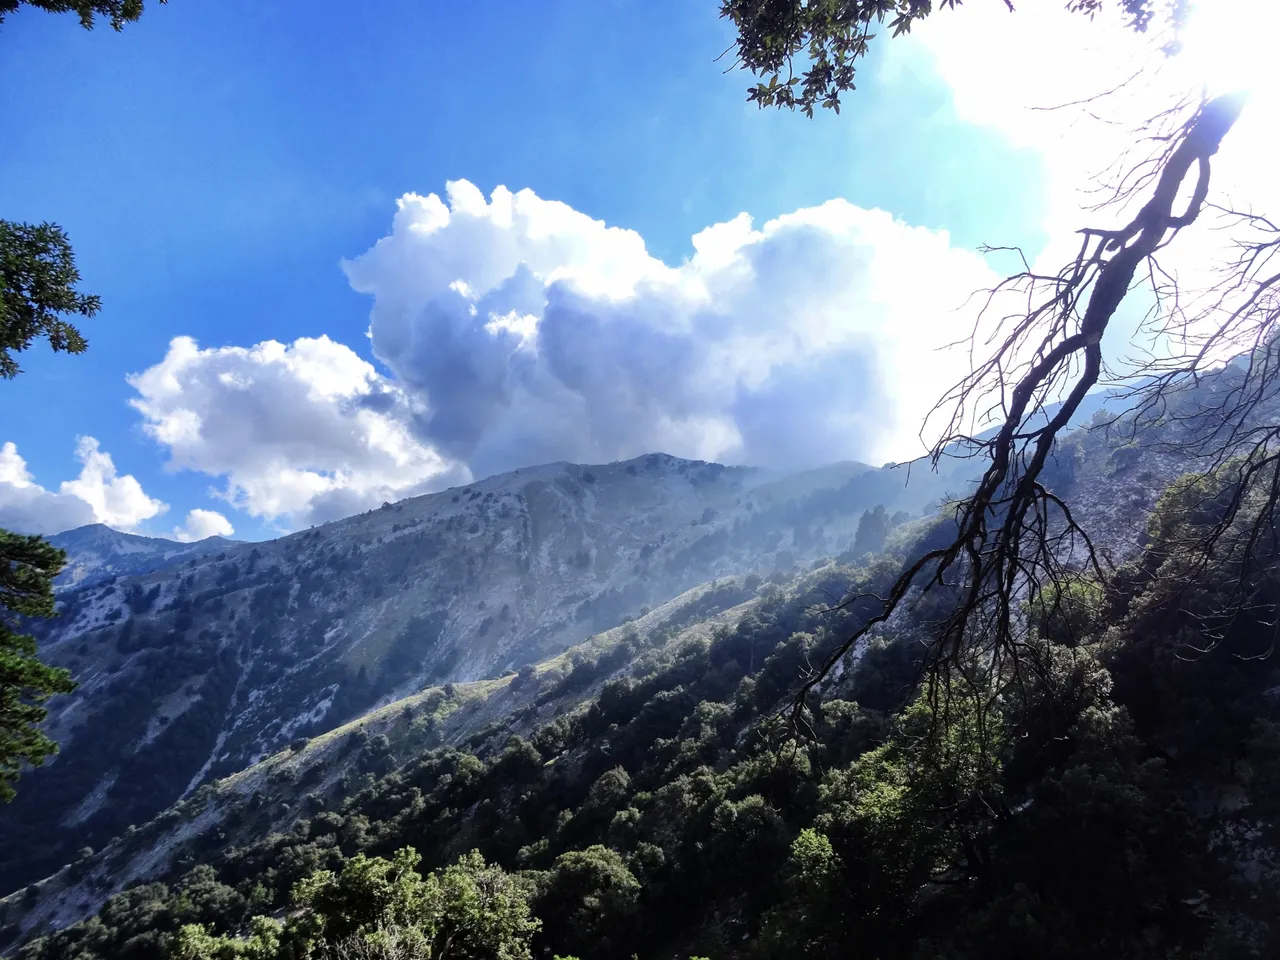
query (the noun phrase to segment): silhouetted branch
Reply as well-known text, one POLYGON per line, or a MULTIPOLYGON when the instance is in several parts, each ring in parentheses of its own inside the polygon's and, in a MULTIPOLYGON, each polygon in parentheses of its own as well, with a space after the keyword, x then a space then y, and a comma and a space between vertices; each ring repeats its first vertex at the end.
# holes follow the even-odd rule
POLYGON ((907 565, 893 585, 880 610, 836 648, 804 682, 792 705, 798 718, 808 693, 872 630, 889 620, 914 589, 924 593, 945 585, 959 590, 958 603, 926 650, 925 669, 931 677, 967 676, 971 670, 998 671, 1007 664, 1016 678, 1026 637, 1023 610, 1080 572, 1073 558, 1082 551, 1084 567, 1102 580, 1103 573, 1094 545, 1062 499, 1048 491, 1039 479, 1054 445, 1103 371, 1101 340, 1122 301, 1144 274, 1149 281, 1162 275, 1155 256, 1201 216, 1208 198, 1212 158, 1244 107, 1241 96, 1225 96, 1203 101, 1172 133, 1154 138, 1162 144, 1156 161, 1116 192, 1116 202, 1132 196, 1137 183, 1150 188, 1150 196, 1130 220, 1118 228, 1083 228, 1077 255, 1056 274, 1037 273, 1027 266, 989 290, 969 343, 976 350, 981 322, 999 305, 1016 296, 1022 307, 1000 318, 984 345, 990 351, 934 408, 952 410, 947 427, 930 454, 935 467, 944 456, 981 457, 990 461, 974 492, 957 505, 955 537, 944 547, 930 550, 907 565), (998 411, 999 428, 987 438, 971 436, 962 426, 998 411))

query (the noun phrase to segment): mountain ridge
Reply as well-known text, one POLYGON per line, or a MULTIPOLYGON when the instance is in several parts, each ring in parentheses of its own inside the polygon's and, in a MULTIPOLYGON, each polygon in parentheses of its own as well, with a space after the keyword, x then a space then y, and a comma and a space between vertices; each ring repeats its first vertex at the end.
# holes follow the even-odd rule
MULTIPOLYGON (((122 592, 156 589, 155 612, 132 616, 135 632, 191 614, 186 640, 223 623, 206 615, 219 603, 254 616, 248 645, 221 644, 222 660, 202 662, 204 687, 181 684, 152 708, 133 743, 164 747, 163 711, 176 723, 210 696, 209 679, 221 669, 233 680, 222 716, 237 716, 160 804, 129 803, 137 771, 102 766, 61 804, 60 829, 81 841, 94 834, 108 843, 100 855, 84 858, 59 849, 26 880, 62 870, 41 885, 28 921, 61 925, 84 915, 123 879, 145 881, 236 838, 251 844, 351 795, 364 778, 436 744, 483 750, 538 723, 572 714, 654 652, 666 657, 691 644, 719 643, 716 625, 748 631, 761 599, 780 588, 808 601, 789 601, 796 610, 838 602, 839 577, 827 583, 828 556, 857 560, 849 548, 863 510, 929 506, 970 478, 973 461, 948 462, 943 474, 897 468, 845 464, 784 476, 655 454, 607 465, 548 464, 419 497, 262 544, 246 544, 117 585, 122 592), (289 695, 290 675, 254 678, 253 635, 260 627, 267 660, 286 658, 317 624, 324 626, 321 646, 297 661, 300 698, 289 695), (360 621, 360 610, 326 611, 325 583, 383 589, 372 620, 360 621), (359 630, 389 623, 435 638, 424 660, 418 642, 396 644, 397 630, 382 630, 381 646, 359 630), (421 600, 427 581, 451 605, 445 620, 435 621, 404 599, 421 600), (142 831, 100 821, 96 804, 126 804, 142 831), (519 628, 504 633, 496 600, 506 590, 519 606, 519 628), (462 581, 418 576, 421 563, 463 569, 462 581), (364 700, 351 699, 352 673, 366 672, 364 700), (496 579, 480 555, 504 557, 508 565, 496 579), (262 578, 246 580, 245 565, 255 557, 262 578), (236 708, 258 716, 255 737, 236 708), (626 584, 641 584, 649 593, 617 594, 626 584), (330 656, 329 673, 312 669, 321 654, 330 656)), ((1119 560, 1138 548, 1144 519, 1168 481, 1197 464, 1153 446, 1138 447, 1105 429, 1081 429, 1062 439, 1044 480, 1072 501, 1078 517, 1119 560)), ((83 637, 119 642, 120 625, 105 620, 117 600, 100 587, 69 592, 60 650, 83 637)), ((834 672, 823 692, 839 694, 864 650, 834 672)), ((906 525, 900 512, 896 537, 923 537, 936 519, 906 525)), ((75 751, 76 712, 64 709, 56 721, 75 751)))
POLYGON ((68 553, 68 563, 55 581, 55 588, 60 590, 72 587, 88 587, 114 577, 142 575, 172 564, 218 551, 242 542, 214 535, 198 541, 185 542, 118 531, 102 523, 93 523, 48 536, 47 541, 68 553))
POLYGON ((63 751, 42 769, 27 773, 18 800, 0 815, 0 866, 14 884, 30 881, 66 862, 77 847, 101 845, 133 823, 143 822, 202 783, 241 770, 302 736, 314 736, 432 684, 479 681, 542 660, 714 578, 792 569, 848 548, 862 512, 878 504, 915 513, 938 498, 941 481, 903 486, 900 475, 854 463, 789 475, 652 454, 601 465, 546 464, 400 502, 261 543, 205 544, 203 553, 134 576, 87 581, 59 591, 59 619, 37 626, 42 651, 80 680, 77 693, 53 700, 47 728, 63 751), (55 824, 58 841, 35 858, 21 834, 55 824))

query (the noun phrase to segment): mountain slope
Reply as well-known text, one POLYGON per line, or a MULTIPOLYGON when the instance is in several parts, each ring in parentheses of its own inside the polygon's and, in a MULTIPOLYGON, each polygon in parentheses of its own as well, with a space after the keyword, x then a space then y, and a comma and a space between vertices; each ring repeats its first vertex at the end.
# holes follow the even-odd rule
MULTIPOLYGON (((439 685, 419 693, 417 679, 395 690, 406 695, 377 709, 308 741, 308 736, 330 728, 323 721, 260 741, 273 750, 292 742, 293 746, 201 790, 143 830, 113 842, 101 855, 57 875, 26 922, 63 924, 85 913, 78 903, 96 903, 124 880, 147 880, 195 847, 248 841, 287 826, 318 800, 328 804, 350 774, 360 775, 360 751, 338 750, 334 737, 388 735, 391 753, 378 762, 401 761, 432 744, 460 745, 491 722, 517 733, 537 720, 565 714, 655 639, 707 636, 727 603, 729 626, 752 610, 751 590, 732 577, 716 585, 705 583, 639 619, 626 629, 637 642, 602 672, 584 672, 592 650, 616 647, 620 630, 606 631, 572 654, 540 662, 527 686, 512 676, 487 681, 520 660, 478 668, 442 705, 439 685), (541 686, 558 691, 538 711, 532 699, 541 686), (265 791, 280 798, 264 807, 246 807, 265 791), (555 679, 558 672, 575 676, 572 683, 555 679)), ((840 464, 782 478, 657 457, 603 467, 550 466, 521 472, 524 482, 572 488, 575 476, 579 487, 594 487, 594 510, 633 530, 646 521, 667 528, 670 540, 648 553, 648 570, 664 570, 658 559, 689 555, 688 576, 754 568, 763 573, 848 548, 864 503, 887 503, 891 509, 936 500, 948 484, 958 493, 973 462, 946 462, 943 477, 917 467, 906 484, 906 471, 840 464), (714 474, 716 479, 704 496, 689 498, 687 485, 696 489, 714 474), (616 507, 619 500, 642 506, 639 511, 616 507), (702 503, 721 502, 724 513, 702 503)), ((1117 468, 1110 455, 1116 444, 1104 431, 1077 431, 1053 463, 1056 489, 1075 494, 1080 514, 1103 535, 1098 540, 1125 553, 1162 482, 1177 474, 1177 461, 1161 462, 1159 471, 1117 468)), ((389 524, 393 535, 436 517, 442 505, 453 511, 468 503, 482 504, 495 487, 508 490, 518 474, 418 501, 410 501, 290 539, 307 546, 316 536, 354 530, 369 537, 389 524)), ((580 528, 581 505, 562 509, 559 532, 580 528)), ((393 587, 401 598, 418 596, 422 585, 413 578, 393 587)), ((478 576, 465 596, 482 598, 495 581, 478 576)), ((501 506, 488 512, 480 525, 491 531, 500 525, 501 506)), ((480 649, 474 631, 459 642, 471 657, 480 649)), ((596 566, 588 565, 576 582, 581 587, 590 583, 596 566)), ((358 570, 373 567, 376 553, 361 553, 358 570)), ((543 575, 537 588, 544 594, 557 587, 543 575)), ((495 580, 522 591, 527 580, 495 580)), ((395 668, 412 674, 415 665, 402 658, 395 668)), ((271 703, 279 702, 282 685, 268 689, 271 703)), ((461 672, 436 677, 434 682, 457 681, 461 672)), ((388 651, 366 660, 386 666, 388 651)), ((206 779, 238 767, 206 771, 206 779)), ((284 626, 275 623, 272 635, 283 636, 284 626)), ((298 686, 315 675, 301 672, 298 686)), ((257 547, 260 564, 268 544, 257 547)), ((635 581, 634 565, 623 579, 635 581)), ((554 645, 531 657, 541 659, 554 645)))
POLYGON ((26 775, 17 801, 0 814, 0 873, 9 889, 49 873, 84 845, 98 847, 208 781, 233 773, 300 737, 315 736, 429 684, 481 680, 545 658, 716 576, 789 569, 848 548, 862 511, 877 504, 916 511, 939 496, 939 480, 904 485, 901 473, 853 464, 790 478, 657 454, 599 467, 552 463, 404 502, 267 543, 240 544, 143 575, 63 592, 60 619, 42 628, 41 648, 53 662, 70 668, 81 684, 76 694, 53 701, 48 729, 63 751, 50 765, 26 775))
MULTIPOLYGON (((153 821, 0 905, 1 941, 51 931, 18 951, 17 960, 165 960, 183 923, 244 938, 250 915, 308 918, 289 892, 317 870, 339 870, 355 856, 388 857, 408 845, 421 854, 424 875, 476 849, 499 870, 521 871, 530 910, 542 921, 534 955, 570 952, 589 960, 707 956, 756 960, 866 954, 892 958, 1276 956, 1276 790, 1280 775, 1274 665, 1235 654, 1274 633, 1268 617, 1241 623, 1232 649, 1193 664, 1179 655, 1207 602, 1155 573, 1179 533, 1126 573, 1083 622, 1094 642, 1055 647, 1055 668, 1034 680, 1048 709, 1021 710, 1016 699, 987 726, 1004 763, 990 762, 962 692, 947 700, 949 713, 894 715, 912 690, 917 651, 937 610, 904 610, 841 663, 800 740, 777 722, 801 672, 875 607, 900 565, 945 531, 945 523, 923 520, 897 531, 885 555, 857 565, 827 564, 777 585, 735 578, 706 585, 635 621, 517 675, 422 691, 208 786, 153 821), (95 920, 53 933, 104 902, 95 920), (161 880, 109 897, 126 882, 161 880)), ((1081 496, 1100 490, 1111 500, 1096 511, 1133 531, 1144 512, 1129 513, 1158 464, 1094 454, 1063 479, 1081 496)), ((1214 564, 1202 579, 1211 592, 1229 590, 1239 571, 1214 564)), ((231 955, 229 943, 187 956, 231 955)))
POLYGON ((605 632, 559 656, 501 678, 429 688, 375 710, 314 739, 304 739, 227 778, 207 784, 154 819, 111 841, 106 847, 63 868, 28 891, 0 901, 0 926, 19 936, 64 927, 95 911, 108 896, 135 883, 152 881, 188 861, 225 846, 254 844, 323 809, 334 809, 381 774, 433 748, 473 746, 495 737, 531 733, 537 726, 571 714, 596 697, 607 682, 633 671, 639 658, 659 657, 690 643, 706 643, 718 628, 733 628, 761 604, 750 583, 738 578, 698 586, 628 625, 605 632))

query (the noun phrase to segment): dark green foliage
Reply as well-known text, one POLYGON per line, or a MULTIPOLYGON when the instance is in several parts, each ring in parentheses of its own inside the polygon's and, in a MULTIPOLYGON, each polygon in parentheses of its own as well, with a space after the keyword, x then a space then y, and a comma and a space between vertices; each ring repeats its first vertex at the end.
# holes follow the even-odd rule
POLYGON ((878 505, 872 510, 864 511, 860 519, 851 553, 857 560, 869 554, 880 552, 884 547, 886 539, 891 528, 890 518, 882 505, 878 505))
MULTIPOLYGON (((4 21, 6 15, 15 12, 25 4, 34 8, 54 13, 75 13, 85 29, 92 29, 97 17, 107 18, 114 29, 121 30, 125 23, 137 21, 144 11, 144 0, 0 0, 0 24, 4 21)), ((158 0, 164 4, 168 0, 158 0)))
MULTIPOLYGON (((961 6, 957 0, 733 0, 721 0, 721 16, 732 21, 737 33, 735 44, 736 64, 762 79, 748 90, 748 99, 761 105, 797 109, 812 117, 815 106, 839 110, 842 96, 855 88, 856 66, 865 58, 877 33, 883 28, 895 36, 909 32, 912 26, 936 10, 961 6)), ((1177 24, 1185 14, 1186 0, 1111 0, 1067 0, 1066 7, 1089 16, 1108 4, 1120 7, 1133 29, 1145 30, 1158 18, 1167 18, 1177 24)))
POLYGON ((67 670, 47 666, 37 658, 35 638, 18 632, 19 618, 51 617, 54 613, 52 582, 65 562, 65 554, 37 537, 20 535, 0 529, 0 715, 0 800, 10 800, 15 796, 13 786, 24 763, 38 766, 58 747, 39 728, 47 713, 44 704, 52 694, 71 692, 75 687, 67 670))
MULTIPOLYGON (((46 338, 52 350, 78 354, 87 349, 87 343, 77 328, 61 317, 66 314, 92 317, 100 308, 99 297, 79 293, 74 289, 80 278, 71 248, 62 229, 54 224, 31 225, 0 220, 0 377, 11 379, 21 372, 14 354, 27 349, 37 337, 46 338)), ((0 19, 4 11, 4 2, 0 0, 0 19)))
MULTIPOLYGON (((74 688, 68 670, 50 667, 38 659, 35 638, 20 631, 22 620, 51 617, 54 613, 52 582, 65 564, 65 554, 38 538, 0 530, 0 679, 0 800, 10 801, 15 795, 12 786, 24 764, 39 766, 57 747, 38 727, 48 713, 43 705, 53 693, 70 693, 74 688)), ((63 231, 54 224, 29 225, 0 220, 0 377, 11 379, 21 372, 14 355, 28 348, 37 337, 46 338, 53 350, 80 354, 88 345, 76 328, 62 318, 62 314, 94 315, 99 308, 98 298, 75 291, 79 276, 71 249, 63 231)), ((0 20, 18 4, 0 2, 0 20)))
POLYGON ((603 845, 594 845, 585 849, 567 852, 558 858, 544 881, 536 903, 537 912, 543 921, 546 941, 585 959, 624 955, 635 934, 634 926, 639 908, 641 886, 617 852, 603 845))

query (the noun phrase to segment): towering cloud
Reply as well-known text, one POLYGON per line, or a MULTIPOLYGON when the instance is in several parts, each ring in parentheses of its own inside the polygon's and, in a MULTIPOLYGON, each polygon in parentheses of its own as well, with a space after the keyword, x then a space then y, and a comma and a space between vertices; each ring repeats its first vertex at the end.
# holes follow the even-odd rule
POLYGON ((403 196, 389 234, 344 267, 354 288, 373 296, 369 337, 389 376, 328 337, 208 349, 183 336, 173 340, 163 361, 130 378, 146 431, 169 451, 171 467, 222 477, 220 497, 254 515, 292 526, 338 517, 393 499, 529 464, 556 460, 603 461, 657 451, 700 458, 797 468, 846 458, 879 459, 914 454, 919 420, 963 359, 936 350, 969 329, 956 310, 993 278, 979 254, 952 247, 947 234, 909 226, 887 214, 836 200, 755 226, 745 214, 695 235, 692 257, 675 267, 650 256, 641 237, 532 194, 497 188, 489 198, 463 180, 448 185, 447 197, 403 196))
POLYGON ((446 197, 403 196, 390 234, 345 267, 353 287, 374 297, 370 334, 374 350, 416 405, 412 423, 420 440, 482 475, 548 459, 603 460, 659 449, 681 455, 774 465, 801 466, 850 457, 874 458, 902 452, 954 362, 934 351, 956 335, 958 306, 993 278, 979 255, 951 247, 947 234, 907 226, 883 212, 836 201, 778 218, 756 229, 745 214, 693 237, 694 256, 673 268, 648 255, 641 237, 532 194, 497 188, 488 200, 468 181, 450 182, 446 197))

